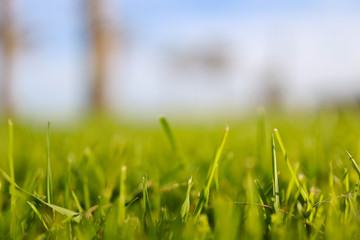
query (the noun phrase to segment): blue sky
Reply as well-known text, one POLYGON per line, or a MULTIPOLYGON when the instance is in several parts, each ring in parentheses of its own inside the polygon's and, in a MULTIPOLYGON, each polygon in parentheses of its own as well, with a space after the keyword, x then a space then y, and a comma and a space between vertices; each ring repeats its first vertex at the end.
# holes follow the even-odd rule
MULTIPOLYGON (((145 109, 153 114, 170 109, 169 105, 186 109, 195 105, 199 108, 211 108, 215 103, 221 108, 222 104, 236 103, 236 107, 256 103, 260 81, 257 73, 262 70, 269 59, 279 62, 287 69, 288 85, 292 92, 294 102, 305 98, 315 102, 319 100, 313 96, 318 95, 324 98, 338 97, 347 94, 355 85, 360 73, 357 69, 360 53, 360 31, 360 1, 327 1, 323 0, 287 1, 259 1, 171 0, 108 0, 108 7, 106 11, 110 19, 124 28, 126 35, 125 49, 115 49, 110 79, 108 84, 109 102, 116 109, 145 109), (210 83, 205 79, 210 76, 206 74, 177 76, 169 70, 169 59, 165 57, 173 50, 192 49, 217 42, 221 42, 229 47, 235 67, 225 76, 220 77, 229 80, 219 83, 210 83), (327 90, 322 90, 322 85, 334 77, 327 90), (341 78, 348 79, 340 83, 341 78), (340 84, 346 87, 339 89, 340 84)), ((19 61, 15 84, 14 96, 19 112, 29 115, 35 109, 47 115, 54 112, 72 114, 85 106, 87 93, 86 78, 87 61, 82 0, 35 0, 31 1, 17 0, 17 9, 22 27, 26 32, 28 47, 24 47, 19 61)))

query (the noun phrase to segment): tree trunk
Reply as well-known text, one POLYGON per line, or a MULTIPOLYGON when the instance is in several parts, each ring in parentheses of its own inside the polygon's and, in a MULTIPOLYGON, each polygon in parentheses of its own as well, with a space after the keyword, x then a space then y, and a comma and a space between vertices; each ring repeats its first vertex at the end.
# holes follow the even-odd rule
POLYGON ((1 96, 1 100, 2 110, 5 115, 10 115, 12 110, 12 98, 11 94, 13 77, 13 72, 15 53, 15 45, 16 43, 14 25, 13 4, 12 6, 13 0, 0 0, 0 27, 1 59, 1 96))
POLYGON ((86 0, 88 4, 89 33, 90 41, 90 50, 92 58, 92 71, 94 83, 93 84, 91 98, 91 102, 93 109, 97 112, 103 112, 105 105, 104 86, 106 79, 108 59, 109 50, 108 35, 104 25, 105 20, 103 14, 103 10, 106 0, 86 0))

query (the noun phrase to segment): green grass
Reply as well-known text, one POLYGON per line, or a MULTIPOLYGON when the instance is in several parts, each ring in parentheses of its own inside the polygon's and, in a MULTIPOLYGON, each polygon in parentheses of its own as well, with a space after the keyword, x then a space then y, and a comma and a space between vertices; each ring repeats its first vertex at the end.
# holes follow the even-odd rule
POLYGON ((39 127, 30 126, 17 120, 0 123, 0 157, 9 161, 0 161, 0 236, 4 239, 356 239, 360 237, 359 203, 360 119, 360 109, 327 109, 314 112, 292 114, 288 113, 265 114, 264 110, 242 118, 213 121, 188 123, 179 119, 155 119, 147 125, 104 119, 91 120, 65 130, 52 121, 50 134, 50 124, 39 127))

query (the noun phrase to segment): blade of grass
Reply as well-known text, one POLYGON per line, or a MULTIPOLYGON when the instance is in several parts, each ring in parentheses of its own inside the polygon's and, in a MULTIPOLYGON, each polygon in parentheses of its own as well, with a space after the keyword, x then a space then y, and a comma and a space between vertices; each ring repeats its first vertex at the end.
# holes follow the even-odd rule
POLYGON ((65 195, 64 202, 65 200, 65 205, 68 209, 70 207, 70 203, 71 185, 71 174, 72 160, 69 156, 68 161, 67 170, 66 174, 65 191, 65 195))
POLYGON ((257 159, 259 163, 263 161, 265 153, 266 153, 266 144, 265 140, 267 139, 266 137, 266 133, 265 114, 265 109, 263 108, 259 108, 257 111, 257 158, 259 159, 257 159))
MULTIPOLYGON (((0 210, 0 218, 2 218, 3 214, 3 210, 2 208, 4 200, 3 195, 4 194, 0 194, 0 207, 1 205, 0 210)), ((4 191, 3 190, 3 182, 0 178, 0 192, 4 191)))
POLYGON ((344 168, 344 173, 343 182, 345 186, 345 189, 346 193, 349 193, 350 189, 350 183, 349 176, 349 172, 347 168, 344 168))
POLYGON ((42 216, 42 215, 35 206, 34 204, 28 201, 27 202, 35 213, 42 223, 46 230, 50 230, 49 229, 45 221, 42 216))
POLYGON ((262 204, 267 205, 268 205, 268 202, 264 191, 258 179, 255 179, 254 181, 256 184, 257 188, 262 204))
POLYGON ((343 182, 345 186, 345 190, 348 195, 348 198, 346 199, 344 199, 345 206, 344 213, 344 219, 348 219, 348 218, 350 211, 350 199, 349 188, 350 183, 349 178, 349 174, 347 168, 345 168, 344 171, 344 177, 343 182))
POLYGON ((147 229, 149 224, 152 226, 153 226, 153 220, 151 212, 150 203, 148 194, 147 183, 147 177, 146 174, 143 178, 143 206, 144 210, 143 219, 143 223, 144 229, 147 229))
POLYGON ((188 182, 188 186, 185 200, 182 206, 181 211, 180 210, 182 222, 185 222, 186 224, 189 215, 190 207, 190 195, 191 189, 193 184, 192 177, 191 177, 188 182))
POLYGON ((52 179, 51 173, 50 156, 50 122, 48 122, 47 140, 47 202, 50 204, 54 203, 53 202, 53 196, 52 179))
POLYGON ((359 177, 360 179, 360 169, 354 158, 352 157, 348 151, 346 151, 347 155, 349 156, 349 160, 350 160, 353 166, 359 177))
POLYGON ((214 160, 212 166, 210 167, 209 174, 206 181, 205 186, 202 190, 200 194, 199 199, 194 210, 195 220, 198 219, 199 216, 202 210, 207 207, 208 202, 209 198, 210 188, 218 163, 224 147, 229 131, 229 127, 227 126, 225 130, 224 134, 219 145, 216 150, 214 160))
POLYGON ((279 132, 277 129, 274 129, 274 132, 279 145, 283 155, 288 168, 290 172, 291 176, 294 180, 295 183, 301 195, 305 201, 309 202, 309 200, 308 196, 303 188, 300 183, 294 171, 288 158, 288 157, 285 146, 284 145, 279 132))
POLYGON ((254 185, 254 181, 252 177, 250 171, 249 173, 248 171, 246 179, 245 177, 246 189, 246 200, 249 204, 248 211, 244 214, 246 218, 246 220, 244 224, 244 231, 241 235, 246 239, 262 239, 263 219, 262 212, 260 213, 257 208, 255 200, 256 196, 256 191, 257 191, 254 185))
POLYGON ((48 203, 44 201, 40 198, 31 193, 30 193, 18 186, 15 182, 11 180, 11 178, 5 171, 0 168, 0 172, 3 176, 5 180, 9 182, 10 184, 14 184, 15 188, 15 191, 19 193, 27 199, 31 198, 29 200, 34 201, 45 205, 59 213, 65 216, 70 217, 75 221, 79 223, 81 218, 79 213, 53 204, 48 203))
POLYGON ((224 134, 220 143, 220 144, 216 150, 216 151, 213 164, 211 169, 212 169, 209 176, 208 175, 208 180, 207 178, 205 189, 206 189, 208 193, 216 170, 225 144, 229 131, 229 127, 227 126, 225 130, 224 134))
POLYGON ((120 193, 119 197, 118 214, 118 225, 121 226, 122 226, 125 220, 125 213, 126 195, 126 183, 125 185, 126 179, 126 166, 122 166, 121 170, 120 181, 120 187, 119 191, 120 193))
POLYGON ((219 170, 218 164, 215 171, 214 181, 215 183, 215 188, 217 192, 219 189, 219 172, 218 168, 219 170))
MULTIPOLYGON (((8 132, 9 136, 8 153, 9 168, 10 172, 10 177, 13 183, 14 181, 15 182, 14 164, 13 157, 13 124, 11 120, 10 119, 8 120, 9 134, 8 132)), ((15 188, 14 187, 14 186, 15 185, 11 184, 11 189, 15 188)), ((13 204, 13 202, 15 201, 11 200, 11 204, 13 204)), ((11 195, 11 192, 10 193, 11 195)))
MULTIPOLYGON (((286 192, 285 200, 285 204, 287 204, 290 198, 292 191, 293 187, 295 183, 293 178, 291 178, 288 185, 286 192)), ((299 164, 296 164, 294 168, 294 174, 296 175, 299 169, 299 164)))
POLYGON ((173 134, 170 126, 166 118, 164 117, 160 117, 159 120, 164 131, 165 132, 168 139, 174 152, 178 153, 179 150, 173 134))
POLYGON ((15 175, 14 170, 13 149, 13 143, 14 139, 13 134, 13 124, 10 118, 8 121, 8 133, 9 137, 8 150, 8 156, 10 175, 10 181, 11 179, 10 186, 10 201, 11 207, 10 211, 11 211, 10 233, 12 238, 15 239, 16 237, 16 208, 15 189, 15 175))
POLYGON ((170 179, 174 177, 177 173, 186 167, 188 167, 185 157, 183 153, 179 147, 176 141, 173 133, 171 129, 170 125, 165 117, 160 117, 159 120, 163 130, 165 133, 170 143, 172 149, 175 154, 176 158, 180 161, 174 166, 172 170, 168 171, 162 178, 162 181, 166 182, 170 179))
POLYGON ((329 165, 329 170, 330 168, 329 175, 329 186, 331 194, 332 200, 333 201, 336 195, 335 196, 334 182, 334 178, 333 171, 332 162, 330 162, 329 165))
POLYGON ((277 166, 276 157, 275 144, 274 135, 272 134, 271 142, 272 150, 272 158, 273 176, 273 190, 274 206, 275 212, 278 213, 279 211, 280 206, 279 193, 279 186, 278 181, 277 166))
MULTIPOLYGON (((260 201, 263 206, 268 205, 268 201, 267 200, 266 195, 258 179, 255 179, 254 181, 256 185, 259 196, 260 197, 260 201)), ((265 216, 265 222, 268 227, 271 223, 271 210, 269 208, 263 207, 263 209, 265 216)))
POLYGON ((84 212, 84 210, 81 205, 74 191, 71 191, 73 199, 74 199, 76 207, 77 207, 79 212, 84 212))
POLYGON ((85 175, 84 174, 83 181, 83 192, 84 196, 85 208, 86 210, 90 209, 91 205, 90 207, 90 195, 89 190, 88 177, 85 175))

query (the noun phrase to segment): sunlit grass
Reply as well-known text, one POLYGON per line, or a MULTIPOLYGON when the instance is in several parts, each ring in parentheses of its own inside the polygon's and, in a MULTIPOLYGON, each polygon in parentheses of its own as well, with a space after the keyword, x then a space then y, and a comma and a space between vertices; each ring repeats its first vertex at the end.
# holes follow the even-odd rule
POLYGON ((298 116, 279 115, 265 116, 265 111, 259 111, 258 115, 248 119, 230 121, 231 133, 224 123, 193 125, 183 125, 161 118, 157 127, 135 126, 126 122, 115 123, 109 120, 100 120, 79 126, 76 130, 59 130, 53 122, 50 135, 50 122, 46 132, 43 128, 36 130, 10 121, 0 129, 8 128, 8 135, 0 135, 0 145, 9 147, 0 148, 0 157, 9 159, 0 163, 0 234, 5 239, 237 239, 337 239, 358 238, 360 230, 359 209, 359 184, 360 169, 355 159, 360 158, 360 125, 358 121, 360 115, 356 110, 342 111, 332 110, 298 116))

